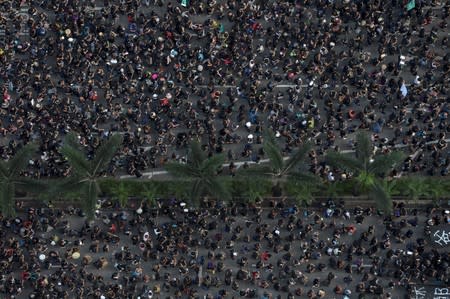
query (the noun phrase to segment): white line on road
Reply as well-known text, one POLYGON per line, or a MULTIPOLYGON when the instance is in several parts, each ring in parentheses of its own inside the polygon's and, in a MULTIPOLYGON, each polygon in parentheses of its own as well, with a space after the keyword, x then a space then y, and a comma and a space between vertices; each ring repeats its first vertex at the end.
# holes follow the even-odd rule
MULTIPOLYGON (((141 175, 143 176, 141 177, 150 179, 154 176, 161 175, 166 175, 169 173, 168 172, 164 170, 160 170, 158 171, 154 171, 146 172, 141 175)), ((239 162, 235 162, 234 164, 238 170, 243 164, 244 166, 245 163, 250 164, 257 164, 256 162, 252 161, 241 161, 239 162)), ((136 178, 136 176, 128 175, 123 175, 118 178, 123 179, 136 178)), ((393 146, 395 147, 393 148, 402 148, 407 147, 410 145, 401 144, 397 144, 393 146)), ((426 145, 439 143, 437 139, 433 141, 427 142, 426 145)), ((341 153, 351 153, 355 151, 356 150, 342 150, 341 153)), ((261 159, 258 164, 262 163, 266 163, 269 162, 269 159, 261 159)), ((228 167, 230 163, 226 163, 221 166, 225 167, 228 167)), ((449 139, 445 139, 446 142, 450 142, 450 137, 449 139)), ((290 158, 289 157, 285 157, 282 159, 286 160, 290 158)))
MULTIPOLYGON (((294 84, 277 84, 279 85, 274 85, 274 88, 294 88, 298 86, 299 85, 294 84)), ((239 86, 233 85, 214 85, 214 88, 236 88, 239 86)), ((340 85, 341 84, 337 84, 333 86, 336 88, 338 88, 342 86, 351 86, 349 85, 344 85, 346 84, 340 85)), ((300 85, 303 88, 309 87, 311 86, 307 84, 304 84, 300 85)), ((198 87, 202 88, 206 88, 210 86, 204 85, 199 85, 198 87)), ((411 84, 405 84, 405 86, 409 87, 413 85, 411 84)), ((321 87, 326 89, 330 87, 329 85, 326 87, 323 86, 321 87)), ((316 84, 315 84, 311 87, 320 87, 316 84)))

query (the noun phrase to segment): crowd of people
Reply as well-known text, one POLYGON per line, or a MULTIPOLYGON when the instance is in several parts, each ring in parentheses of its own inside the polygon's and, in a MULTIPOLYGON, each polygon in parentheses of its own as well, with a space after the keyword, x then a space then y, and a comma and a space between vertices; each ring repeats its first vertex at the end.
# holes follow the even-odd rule
POLYGON ((1 157, 8 160, 24 143, 34 141, 40 144, 40 153, 31 161, 26 174, 33 177, 66 176, 70 171, 59 153, 62 138, 69 131, 76 131, 89 154, 110 134, 124 134, 123 146, 107 171, 112 175, 125 172, 138 177, 148 169, 162 167, 166 161, 184 158, 189 140, 199 138, 208 153, 226 153, 229 160, 258 161, 265 156, 261 148, 263 128, 272 128, 287 155, 306 139, 315 142, 314 156, 319 158, 311 162, 311 172, 326 176, 320 157, 328 150, 350 149, 355 130, 368 130, 380 151, 390 151, 395 146, 403 147, 410 155, 402 167, 404 172, 419 172, 431 175, 447 175, 449 166, 446 134, 450 131, 448 99, 449 47, 447 30, 450 5, 436 0, 416 0, 414 9, 399 0, 379 1, 318 0, 276 1, 179 1, 157 0, 85 1, 23 0, 1 2, 0 50, 2 102, 0 111, 1 157))
POLYGON ((321 209, 304 210, 281 200, 272 202, 269 206, 236 204, 226 205, 219 202, 205 202, 201 209, 194 209, 175 199, 158 201, 160 206, 151 208, 145 203, 125 211, 111 208, 112 202, 104 201, 92 222, 86 221, 81 212, 74 207, 31 209, 13 219, 1 218, 0 258, 1 276, 0 295, 5 298, 93 298, 97 299, 124 298, 347 298, 419 298, 413 291, 431 285, 443 290, 449 285, 450 269, 447 241, 438 245, 432 231, 450 222, 450 211, 442 209, 414 210, 397 204, 392 215, 378 215, 370 208, 357 207, 350 209, 329 200, 321 209))
MULTIPOLYGON (((449 55, 448 26, 450 3, 433 0, 400 1, 298 0, 210 0, 172 1, 166 0, 42 0, 0 1, 0 86, 2 94, 0 111, 1 159, 8 160, 27 142, 39 143, 39 152, 30 162, 24 175, 38 178, 67 176, 71 173, 59 150, 65 133, 75 130, 89 157, 110 134, 124 134, 123 145, 105 174, 114 175, 125 173, 139 177, 148 169, 162 167, 167 161, 183 159, 190 140, 199 139, 207 153, 226 153, 229 161, 258 161, 265 157, 261 147, 264 129, 272 128, 287 156, 306 139, 314 142, 310 170, 317 175, 328 176, 321 158, 327 150, 351 149, 355 131, 367 130, 380 153, 402 148, 410 154, 401 167, 403 172, 418 172, 433 175, 447 175, 450 163, 447 138, 449 131, 449 55)), ((432 241, 432 228, 450 223, 448 210, 416 211, 397 206, 393 215, 377 215, 371 208, 346 209, 329 201, 321 210, 303 211, 280 200, 269 207, 211 204, 203 209, 192 209, 172 198, 153 210, 144 204, 131 211, 117 211, 106 206, 96 212, 95 222, 85 222, 79 209, 31 209, 12 220, 2 217, 0 233, 0 294, 6 298, 165 298, 409 298, 415 285, 449 286, 449 253, 432 241)))

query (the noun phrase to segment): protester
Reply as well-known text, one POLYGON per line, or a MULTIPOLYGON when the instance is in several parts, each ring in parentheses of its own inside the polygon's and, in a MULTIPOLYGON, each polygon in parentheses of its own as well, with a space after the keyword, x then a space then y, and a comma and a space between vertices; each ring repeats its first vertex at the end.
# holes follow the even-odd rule
MULTIPOLYGON (((261 149, 262 128, 271 127, 288 152, 306 139, 313 139, 320 157, 330 148, 346 149, 358 129, 373 130, 375 143, 382 151, 399 145, 412 155, 403 167, 402 172, 420 172, 432 175, 447 175, 449 163, 445 134, 450 131, 448 120, 448 78, 449 63, 447 27, 450 5, 432 1, 415 1, 415 7, 405 6, 403 1, 214 1, 187 1, 186 5, 173 1, 44 1, 38 6, 32 1, 2 2, 0 49, 2 98, 0 126, 5 141, 1 148, 2 157, 7 160, 23 143, 39 141, 41 154, 30 163, 27 174, 34 177, 65 176, 69 174, 59 152, 60 142, 68 131, 76 131, 87 150, 92 151, 102 139, 117 133, 126 134, 123 148, 110 167, 110 174, 126 173, 138 177, 151 168, 159 168, 170 159, 182 159, 190 139, 199 138, 210 153, 227 151, 231 160, 259 161, 265 157, 261 149)), ((319 164, 314 171, 326 178, 327 174, 319 164)))
MULTIPOLYGON (((208 154, 227 152, 231 175, 236 171, 236 161, 259 161, 265 158, 262 149, 264 128, 271 128, 287 155, 306 139, 314 142, 310 170, 331 182, 344 178, 322 162, 323 155, 330 149, 352 149, 356 130, 369 130, 378 151, 388 152, 395 147, 404 149, 409 155, 400 172, 447 176, 450 164, 447 135, 449 131, 449 58, 447 30, 450 4, 437 1, 347 1, 285 1, 208 1, 128 0, 82 1, 26 0, 0 2, 0 109, 1 157, 7 161, 23 145, 34 140, 40 146, 23 175, 39 178, 69 176, 70 169, 60 154, 61 139, 70 131, 75 131, 88 156, 111 134, 124 134, 123 145, 107 170, 110 175, 128 174, 139 177, 149 168, 161 168, 169 160, 184 160, 188 141, 199 138, 208 154)), ((95 223, 83 223, 79 210, 30 209, 26 215, 1 220, 0 258, 1 276, 0 293, 7 298, 194 298, 293 298, 297 297, 324 298, 330 296, 392 298, 408 296, 415 284, 437 283, 448 286, 448 255, 432 237, 431 230, 448 221, 448 213, 438 210, 427 214, 398 207, 393 215, 379 216, 370 209, 347 210, 341 205, 329 205, 322 211, 306 211, 279 203, 267 210, 257 207, 212 205, 209 209, 193 210, 182 206, 174 199, 163 206, 161 216, 144 206, 139 213, 97 212, 95 223)))
POLYGON ((29 210, 12 219, 1 218, 0 266, 2 270, 0 293, 7 298, 71 298, 75 294, 80 298, 152 298, 182 297, 199 298, 206 297, 293 298, 305 294, 312 298, 324 298, 329 294, 345 295, 349 297, 352 292, 361 298, 408 298, 415 286, 433 284, 444 287, 449 284, 448 232, 433 233, 449 221, 449 211, 435 209, 427 211, 411 210, 401 204, 395 206, 393 215, 376 215, 372 210, 358 207, 346 211, 341 203, 330 202, 321 209, 304 210, 279 202, 269 207, 234 204, 228 207, 219 202, 202 203, 202 209, 194 209, 175 199, 159 201, 161 207, 158 212, 144 204, 134 211, 122 211, 105 207, 97 212, 94 222, 87 222, 80 211, 71 207, 61 210, 45 208, 29 210))

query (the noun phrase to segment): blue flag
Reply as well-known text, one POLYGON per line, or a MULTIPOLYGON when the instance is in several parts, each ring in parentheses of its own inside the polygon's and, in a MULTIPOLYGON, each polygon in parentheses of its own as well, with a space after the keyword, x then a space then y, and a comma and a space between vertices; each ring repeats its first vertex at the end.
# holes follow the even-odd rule
POLYGON ((408 92, 406 85, 403 83, 400 89, 401 93, 403 97, 407 97, 405 96, 409 93, 408 92))
POLYGON ((406 4, 406 8, 408 12, 409 11, 415 8, 415 0, 411 0, 406 4))

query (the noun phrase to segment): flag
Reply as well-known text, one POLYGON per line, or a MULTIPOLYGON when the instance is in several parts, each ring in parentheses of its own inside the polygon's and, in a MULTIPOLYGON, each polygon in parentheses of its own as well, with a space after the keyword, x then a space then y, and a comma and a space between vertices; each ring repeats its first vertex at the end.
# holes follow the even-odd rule
POLYGON ((405 96, 409 93, 408 92, 406 85, 403 83, 400 89, 401 93, 403 97, 407 97, 405 96))
POLYGON ((415 0, 411 0, 406 4, 406 8, 408 12, 409 11, 415 8, 415 0))

